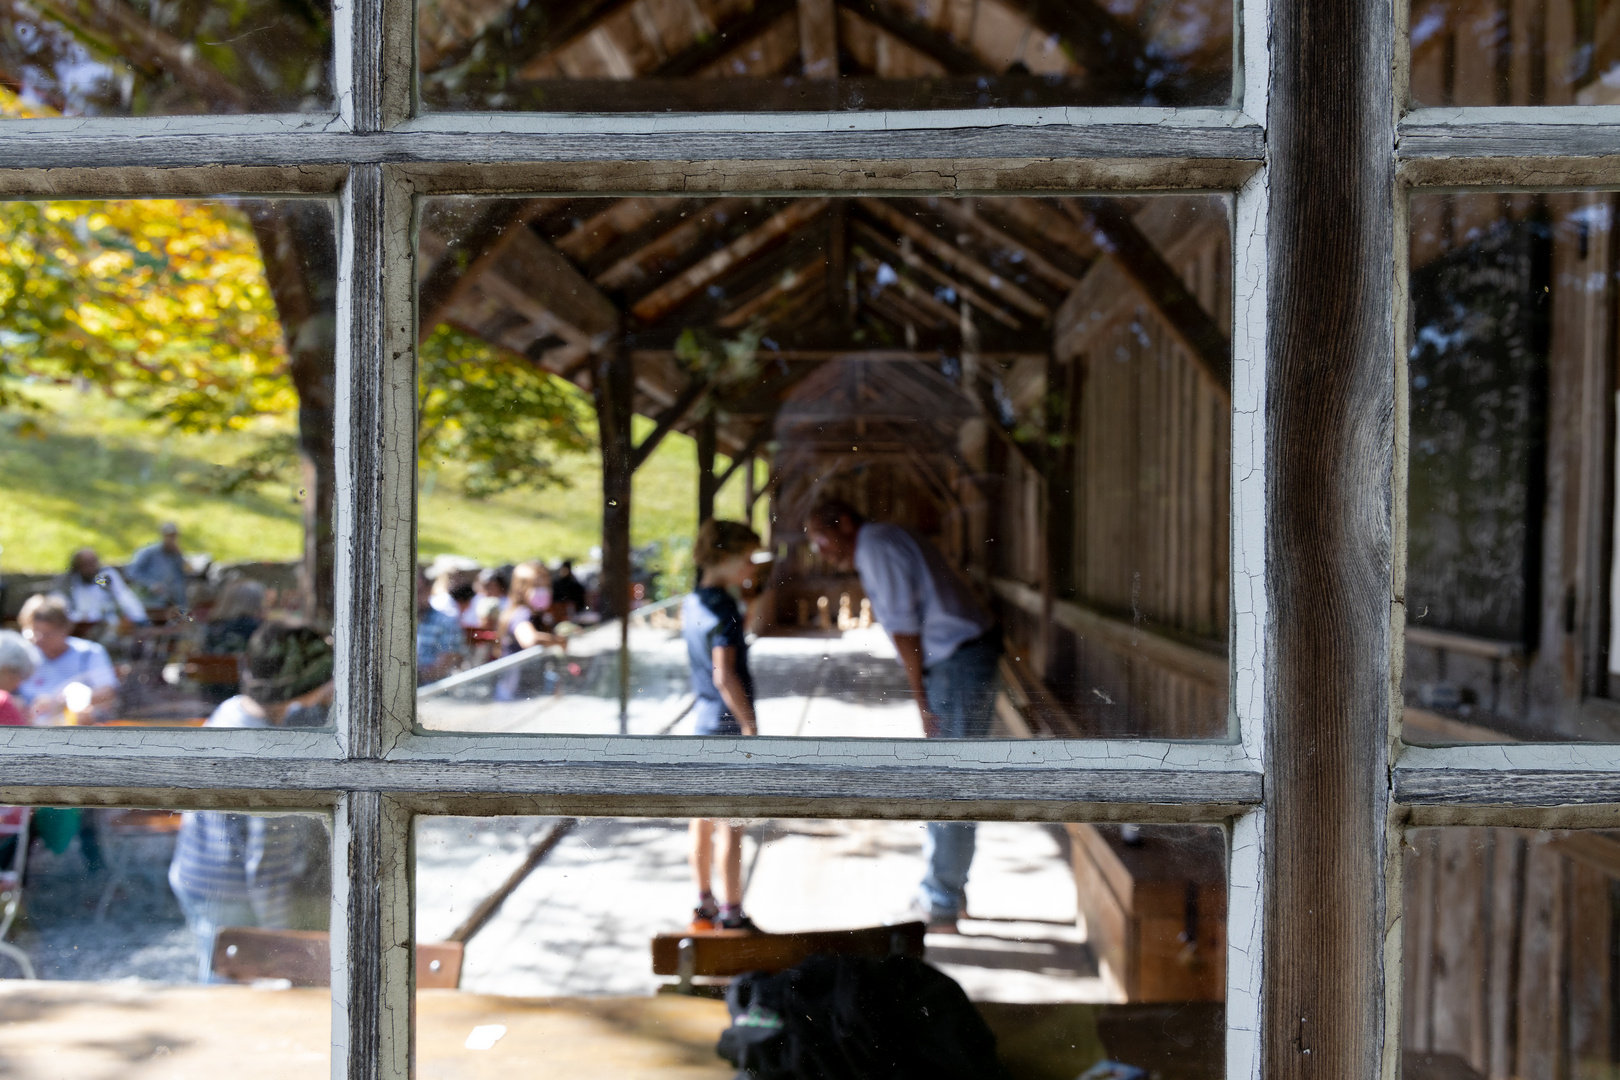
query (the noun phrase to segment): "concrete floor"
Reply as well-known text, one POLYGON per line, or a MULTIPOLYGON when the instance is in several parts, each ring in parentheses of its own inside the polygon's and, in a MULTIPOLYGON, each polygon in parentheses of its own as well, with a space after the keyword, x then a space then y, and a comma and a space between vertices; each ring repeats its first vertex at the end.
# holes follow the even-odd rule
MULTIPOLYGON (((685 925, 695 898, 686 862, 687 834, 685 821, 598 819, 581 822, 507 901, 497 916, 468 945, 462 987, 473 992, 538 997, 652 993, 663 980, 650 972, 649 939, 685 925)), ((1060 834, 1044 825, 988 822, 980 827, 978 855, 969 885, 969 912, 959 935, 929 935, 929 958, 961 983, 974 1000, 1021 1003, 1110 1001, 1076 918, 1074 886, 1060 834)), ((901 918, 922 875, 922 824, 901 822, 765 821, 751 823, 744 849, 746 909, 763 929, 784 932, 872 925, 901 918)), ((444 937, 513 870, 551 822, 535 818, 477 819, 424 819, 418 826, 418 935, 423 941, 444 937)))
MULTIPOLYGON (((921 738, 921 723, 893 649, 880 627, 823 636, 764 637, 750 647, 750 665, 756 684, 756 708, 762 736, 921 738)), ((618 734, 617 669, 617 629, 611 627, 573 639, 567 656, 529 663, 530 674, 518 680, 507 674, 509 690, 516 681, 518 700, 495 700, 500 674, 475 680, 451 695, 427 697, 419 706, 422 726, 437 730, 618 734), (538 670, 549 662, 560 675, 560 692, 545 693, 538 670)), ((628 734, 692 734, 692 717, 681 715, 692 698, 685 645, 676 629, 636 626, 631 636, 632 678, 628 734)))

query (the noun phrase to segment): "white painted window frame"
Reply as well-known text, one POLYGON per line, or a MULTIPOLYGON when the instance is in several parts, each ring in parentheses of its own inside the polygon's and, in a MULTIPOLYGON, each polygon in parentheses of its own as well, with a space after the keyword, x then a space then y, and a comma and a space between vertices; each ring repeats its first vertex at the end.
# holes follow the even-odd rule
MULTIPOLYGON (((1259 1077, 1262 1039, 1293 1034, 1261 1032, 1267 623, 1265 443, 1268 188, 1264 149, 1270 65, 1267 0, 1239 0, 1235 106, 1228 109, 1016 109, 975 112, 680 116, 414 115, 414 0, 349 0, 335 10, 337 112, 326 115, 7 121, 0 125, 0 196, 26 198, 307 194, 337 201, 341 259, 338 366, 338 690, 334 731, 0 729, 0 803, 318 808, 334 814, 333 1077, 372 1080, 413 1075, 411 818, 417 814, 648 814, 1200 822, 1224 823, 1231 841, 1226 1061, 1231 1080, 1259 1077), (940 742, 836 739, 754 740, 427 734, 414 731, 412 608, 415 529, 414 202, 424 194, 696 193, 943 193, 1214 191, 1233 194, 1232 743, 1152 741, 940 742)), ((1400 747, 1398 736, 1402 612, 1398 553, 1392 590, 1389 819, 1394 832, 1409 825, 1620 826, 1620 746, 1400 747)), ((1412 188, 1620 187, 1620 107, 1403 111, 1391 101, 1397 119, 1397 263, 1388 282, 1404 319, 1404 196, 1412 188)), ((1398 917, 1386 952, 1384 1073, 1392 1074, 1399 1008, 1398 917)), ((1399 842, 1388 853, 1389 907, 1399 910, 1399 842)), ((1404 35, 1396 34, 1396 98, 1404 100, 1404 35)), ((1404 424, 1397 424, 1396 493, 1404 492, 1404 424)))

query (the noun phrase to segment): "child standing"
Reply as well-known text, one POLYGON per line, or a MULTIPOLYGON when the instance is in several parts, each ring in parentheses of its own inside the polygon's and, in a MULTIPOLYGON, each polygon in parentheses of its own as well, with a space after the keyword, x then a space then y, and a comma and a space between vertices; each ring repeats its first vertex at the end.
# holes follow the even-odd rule
MULTIPOLYGON (((710 519, 701 525, 693 553, 699 575, 696 589, 682 603, 682 621, 694 696, 695 734, 701 736, 757 735, 752 682, 748 669, 743 614, 731 590, 740 589, 756 571, 751 558, 761 545, 758 535, 744 523, 710 519)), ((694 818, 690 824, 690 862, 700 898, 691 923, 694 929, 756 929, 742 910, 741 857, 741 823, 694 818), (723 902, 717 905, 710 883, 717 839, 721 865, 723 902)))

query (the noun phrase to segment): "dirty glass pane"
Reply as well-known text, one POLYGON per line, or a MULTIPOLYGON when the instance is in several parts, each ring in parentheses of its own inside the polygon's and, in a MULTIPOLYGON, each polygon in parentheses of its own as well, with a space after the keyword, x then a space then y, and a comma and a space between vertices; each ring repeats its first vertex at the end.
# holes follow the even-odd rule
POLYGON ((92 1080, 110 1076, 289 1078, 316 1080, 330 1075, 330 975, 327 934, 331 893, 330 823, 321 814, 193 812, 141 809, 0 807, 0 1073, 11 1077, 92 1080))
POLYGON ((332 208, 321 200, 218 199, 0 203, 0 468, 6 478, 0 544, 0 725, 127 724, 321 727, 331 695, 334 308, 337 272, 332 208))
POLYGON ((1011 1080, 1165 1076, 1214 1080, 1224 1074, 1225 848, 1220 828, 1194 826, 1110 826, 979 823, 955 823, 773 820, 721 822, 507 817, 418 819, 416 838, 417 955, 440 959, 417 971, 417 1069, 423 1077, 510 1075, 733 1077, 737 1041, 759 1041, 747 1052, 769 1058, 787 1045, 834 1047, 851 1058, 929 1062, 939 1076, 994 1076, 998 1060, 1011 1080), (797 1008, 783 1009, 780 987, 797 979, 797 1008), (861 988, 835 999, 828 984, 835 976, 861 988))
POLYGON ((679 198, 427 199, 420 216, 418 721, 433 729, 684 735, 1219 738, 1227 735, 1230 239, 1221 196, 1072 199, 679 198))
POLYGON ((332 12, 329 0, 243 0, 216 4, 203 0, 99 0, 78 3, 44 0, 0 4, 0 117, 163 116, 199 114, 326 111, 335 108, 330 81, 332 12))
POLYGON ((1411 95, 1413 106, 1479 106, 1598 105, 1620 103, 1620 3, 1607 0, 1415 0, 1410 11, 1411 65, 1411 95))
POLYGON ((419 0, 417 21, 421 104, 427 110, 504 110, 583 112, 803 111, 1089 105, 1223 105, 1231 98, 1234 12, 1230 0, 1036 2, 1027 0, 670 0, 463 3, 458 0, 419 0))
POLYGON ((1620 1070, 1616 987, 1620 985, 1620 840, 1614 832, 1455 828, 1409 830, 1405 850, 1402 1063, 1403 1080, 1466 1080, 1491 1077, 1608 1077, 1620 1070))
POLYGON ((1418 742, 1613 739, 1620 734, 1620 711, 1611 700, 1620 650, 1612 649, 1615 377, 1613 195, 1608 193, 1417 195, 1412 202, 1411 340, 1409 345, 1410 449, 1404 691, 1407 739, 1418 742))

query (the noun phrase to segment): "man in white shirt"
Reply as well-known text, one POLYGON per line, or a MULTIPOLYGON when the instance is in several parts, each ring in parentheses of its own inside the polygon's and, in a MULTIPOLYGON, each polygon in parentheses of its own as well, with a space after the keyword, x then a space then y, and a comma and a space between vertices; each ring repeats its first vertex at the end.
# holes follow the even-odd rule
MULTIPOLYGON (((811 546, 834 567, 856 569, 875 616, 892 640, 921 714, 926 736, 933 738, 985 738, 989 736, 998 686, 1001 650, 1000 631, 960 574, 928 540, 900 526, 868 522, 844 502, 828 500, 811 510, 807 527, 811 546)), ((929 867, 919 891, 919 907, 932 932, 953 932, 966 907, 965 887, 974 851, 977 830, 971 822, 935 822, 928 825, 925 853, 929 867)))
POLYGON ((35 596, 25 603, 18 617, 39 657, 34 672, 18 686, 17 695, 27 704, 32 723, 58 723, 65 710, 64 689, 72 683, 81 683, 91 690, 90 708, 78 718, 81 723, 96 714, 108 711, 117 699, 118 678, 106 650, 100 644, 70 636, 71 621, 65 603, 57 596, 35 596))
POLYGON ((148 624, 149 619, 145 608, 115 568, 102 567, 97 552, 89 547, 75 551, 70 562, 70 568, 63 580, 62 592, 66 600, 69 619, 74 623, 112 623, 121 616, 138 625, 148 624))

